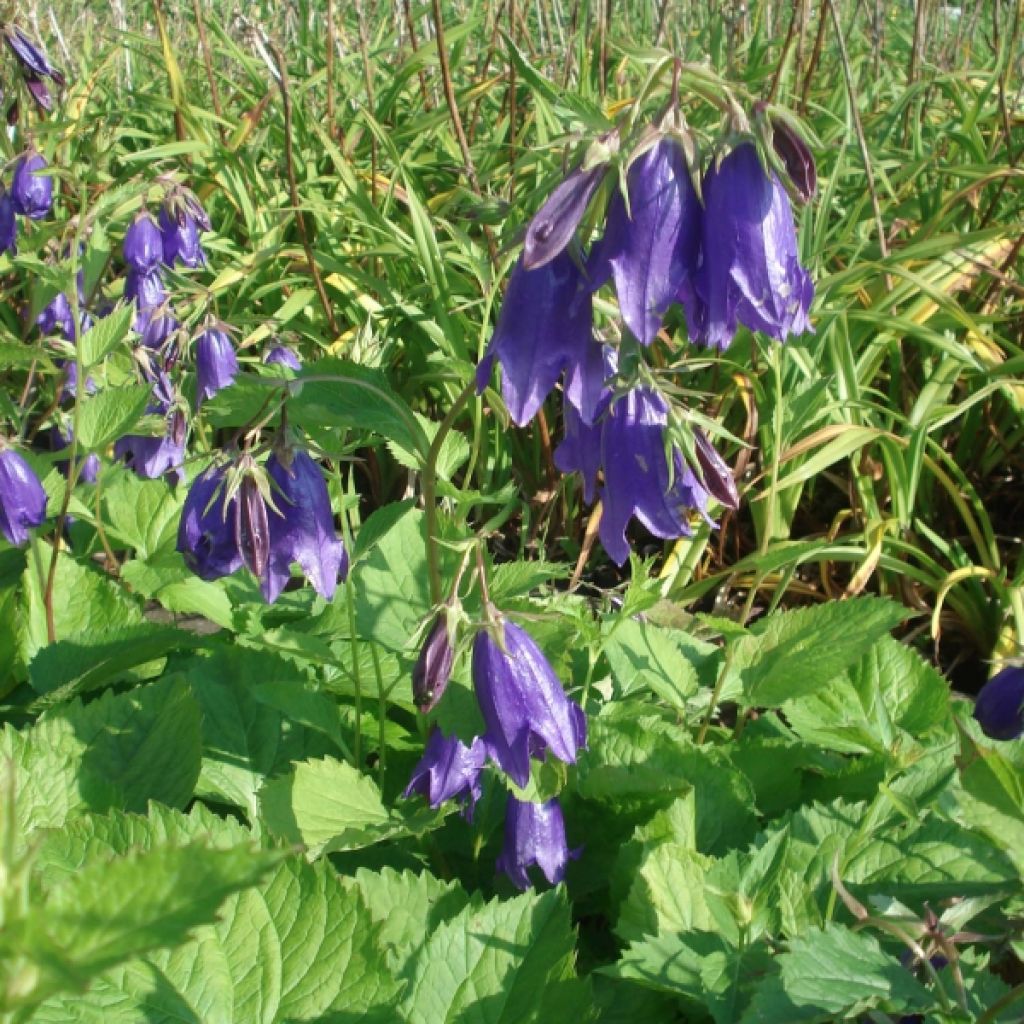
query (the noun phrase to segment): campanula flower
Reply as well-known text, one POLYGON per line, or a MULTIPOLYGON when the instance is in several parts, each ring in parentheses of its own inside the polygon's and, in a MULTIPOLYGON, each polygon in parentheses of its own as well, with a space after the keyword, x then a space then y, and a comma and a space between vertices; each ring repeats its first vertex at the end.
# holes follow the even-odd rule
MULTIPOLYGON (((98 456, 94 453, 79 461, 78 476, 79 481, 86 483, 95 483, 100 469, 100 461, 98 456)), ((55 425, 49 430, 48 435, 51 450, 55 452, 62 451, 70 446, 72 434, 70 427, 65 429, 55 425)), ((56 467, 66 478, 68 471, 69 461, 65 459, 56 461, 56 467)))
POLYGON ((520 801, 510 795, 506 807, 504 848, 497 862, 497 869, 505 873, 516 887, 524 891, 533 885, 526 870, 535 864, 552 885, 563 881, 569 859, 577 856, 577 851, 570 851, 567 845, 563 813, 557 799, 552 799, 542 803, 520 801))
POLYGON ((16 546, 24 545, 29 537, 28 529, 39 525, 45 520, 47 498, 39 479, 23 458, 13 448, 0 448, 0 531, 9 543, 16 546))
POLYGON ((274 486, 272 496, 274 506, 267 513, 269 547, 266 572, 253 572, 262 578, 262 589, 265 599, 272 604, 291 577, 290 566, 296 561, 318 594, 328 600, 333 598, 338 580, 347 577, 348 557, 342 541, 336 536, 330 500, 323 474, 315 461, 306 452, 296 449, 286 453, 273 453, 267 463, 267 472, 274 486))
POLYGON ((160 230, 148 211, 143 210, 134 219, 126 232, 123 245, 123 254, 126 264, 133 270, 144 276, 156 269, 160 263, 163 255, 163 248, 160 230))
POLYGON ((996 673, 982 688, 975 703, 974 716, 984 733, 991 738, 1001 740, 1011 740, 1020 737, 1024 731, 1024 667, 1008 666, 996 673))
POLYGON ((195 353, 199 401, 212 398, 217 392, 227 387, 234 381, 239 368, 234 346, 228 335, 219 324, 211 324, 201 333, 196 341, 195 353))
POLYGON ((722 349, 729 345, 739 323, 781 341, 811 330, 808 312, 813 296, 813 284, 806 270, 800 265, 796 232, 788 197, 776 174, 764 171, 753 144, 739 145, 704 176, 703 193, 705 206, 701 265, 696 277, 696 292, 700 299, 690 331, 699 342, 722 349))
POLYGON ((521 258, 512 273, 496 329, 486 352, 478 367, 476 379, 479 393, 486 387, 495 358, 502 366, 502 394, 512 420, 519 426, 526 424, 538 411, 563 370, 580 359, 587 346, 592 344, 592 305, 591 292, 575 262, 566 251, 538 269, 526 271, 521 258))
POLYGON ((671 303, 691 294, 691 282, 697 268, 701 240, 702 212, 681 144, 674 138, 662 138, 633 161, 627 175, 628 206, 621 192, 617 190, 610 201, 605 233, 592 256, 593 286, 598 286, 613 275, 621 313, 628 328, 642 344, 650 345, 660 329, 664 314, 671 303))
POLYGON ((535 215, 527 228, 522 260, 524 269, 528 271, 536 270, 551 261, 565 249, 584 215, 589 203, 607 171, 607 165, 602 164, 587 170, 579 168, 558 185, 535 215))
POLYGON ((701 482, 708 493, 726 508, 735 509, 739 508, 739 497, 733 473, 706 436, 701 430, 695 428, 693 432, 695 456, 701 482))
POLYGON ((454 652, 446 613, 442 612, 437 618, 422 646, 412 672, 412 684, 413 700, 420 712, 427 713, 437 705, 446 689, 450 678, 454 662, 454 652))
POLYGON ((542 760, 547 750, 564 763, 575 763, 579 749, 586 745, 586 718, 580 706, 567 697, 551 666, 529 634, 516 624, 503 619, 500 624, 502 635, 501 643, 487 628, 478 632, 473 642, 472 674, 476 695, 487 729, 485 739, 491 756, 505 773, 519 786, 525 786, 529 780, 531 755, 542 760))
POLYGON ((59 330, 65 338, 72 339, 74 335, 74 322, 72 309, 67 296, 63 293, 58 293, 37 316, 36 323, 43 335, 50 335, 59 330))
POLYGON ((177 189, 168 196, 159 212, 159 222, 162 241, 162 257, 165 264, 171 268, 177 262, 191 268, 201 266, 205 261, 200 239, 200 231, 210 229, 210 222, 197 198, 185 190, 177 189))
POLYGON ((486 758, 485 744, 476 737, 468 747, 454 735, 446 737, 436 726, 431 733, 422 757, 413 770, 409 783, 403 793, 406 798, 417 792, 426 798, 433 809, 450 799, 457 799, 466 804, 466 816, 471 817, 473 806, 481 795, 481 775, 486 758))
POLYGON ((210 467, 194 481, 186 497, 182 510, 176 547, 182 554, 188 567, 204 580, 214 580, 233 573, 243 564, 235 532, 237 493, 227 500, 226 474, 228 466, 210 467))
POLYGON ((13 197, 10 192, 5 190, 0 193, 0 254, 7 252, 16 253, 17 224, 16 219, 16 211, 13 197))
POLYGON ((271 548, 271 542, 268 512, 265 499, 257 481, 252 474, 246 473, 242 478, 238 494, 238 501, 235 507, 235 530, 239 552, 246 567, 259 579, 263 580, 269 567, 271 548))
POLYGON ((279 365, 297 372, 301 370, 301 361, 294 351, 289 347, 281 345, 276 345, 267 354, 264 359, 264 363, 268 365, 279 365))
POLYGON ((773 149, 781 161, 798 196, 804 202, 810 202, 817 190, 817 177, 815 160, 812 152, 795 127, 782 117, 771 118, 773 149))
POLYGON ((51 208, 53 192, 53 179, 51 175, 38 173, 46 169, 48 165, 44 157, 36 152, 28 152, 19 159, 14 170, 11 193, 15 209, 20 214, 36 220, 43 218, 51 208))
MULTIPOLYGON (((140 313, 145 314, 163 304, 167 298, 167 294, 162 274, 158 267, 146 272, 130 269, 126 278, 124 293, 126 299, 134 301, 140 313)), ((137 326, 136 330, 141 330, 141 326, 137 326)))
POLYGON ((51 65, 42 50, 17 26, 8 24, 3 29, 4 40, 20 65, 26 85, 37 104, 45 111, 52 110, 52 99, 44 79, 49 79, 59 86, 63 86, 65 82, 64 74, 51 65))
POLYGON ((187 430, 187 422, 178 397, 170 380, 164 372, 158 372, 155 377, 153 401, 147 408, 148 413, 163 414, 165 421, 165 432, 161 436, 127 435, 116 442, 114 448, 115 458, 123 460, 137 475, 149 479, 156 479, 172 472, 180 482, 185 477, 183 468, 187 430))

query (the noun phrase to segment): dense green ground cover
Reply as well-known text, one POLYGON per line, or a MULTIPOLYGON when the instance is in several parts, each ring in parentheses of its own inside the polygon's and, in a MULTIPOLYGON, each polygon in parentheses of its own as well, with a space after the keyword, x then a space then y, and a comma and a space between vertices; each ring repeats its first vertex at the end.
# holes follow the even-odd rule
MULTIPOLYGON (((0 428, 42 477, 50 516, 25 547, 0 546, 0 807, 0 1012, 11 1021, 634 1021, 1020 1020, 1024 743, 987 740, 950 684, 971 694, 1022 643, 1021 464, 1022 30, 1019 4, 903 5, 758 3, 743 15, 705 3, 507 3, 239 5, 164 3, 25 5, 9 12, 68 75, 51 115, 37 118, 22 89, 18 125, 5 144, 10 163, 32 141, 58 179, 54 212, 19 228, 18 252, 0 255, 0 428), (592 539, 596 520, 576 481, 553 466, 563 413, 554 398, 528 428, 511 426, 496 386, 460 401, 490 338, 526 223, 589 143, 613 127, 650 120, 670 98, 674 55, 686 63, 680 103, 706 157, 724 122, 713 101, 727 86, 743 109, 768 98, 800 117, 818 163, 818 196, 797 210, 802 257, 816 283, 812 332, 782 347, 743 329, 725 353, 694 348, 676 311, 649 354, 654 376, 734 466, 742 504, 677 543, 631 531, 635 557, 621 570, 592 539), (186 486, 137 477, 111 456, 116 438, 161 432, 132 355, 131 314, 109 314, 74 347, 26 325, 82 270, 91 311, 122 297, 124 233, 144 201, 154 210, 169 180, 192 188, 210 216, 205 266, 167 273, 177 317, 194 333, 209 312, 233 327, 242 374, 197 410, 191 354, 182 361, 191 481, 217 447, 287 420, 323 465, 352 572, 330 601, 297 581, 269 606, 247 572, 202 581, 174 549, 186 486), (473 818, 402 795, 428 734, 409 677, 439 600, 462 581, 464 615, 453 679, 429 720, 466 741, 483 731, 471 684, 470 635, 492 602, 530 631, 589 720, 589 743, 575 764, 536 760, 523 799, 561 799, 573 859, 564 884, 519 894, 494 867, 502 846, 507 784, 488 767, 473 818), (100 473, 69 488, 44 440, 52 426, 75 429, 72 478, 95 453, 100 473), (301 385, 263 358, 280 341, 302 356, 301 385), (67 358, 99 389, 61 394, 67 358)), ((610 341, 621 331, 613 292, 596 299, 596 330, 610 341)), ((20 95, 9 54, 5 94, 20 95)))

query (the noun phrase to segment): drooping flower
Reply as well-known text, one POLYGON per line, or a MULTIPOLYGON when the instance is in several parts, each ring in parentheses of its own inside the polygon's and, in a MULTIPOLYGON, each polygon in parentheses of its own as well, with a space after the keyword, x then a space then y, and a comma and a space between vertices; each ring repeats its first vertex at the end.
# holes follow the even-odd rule
POLYGON ((521 427, 534 416, 566 367, 578 361, 587 346, 592 344, 592 304, 591 293, 574 261, 566 251, 539 268, 528 272, 520 259, 511 276, 497 326, 486 353, 478 366, 476 380, 479 393, 486 387, 495 358, 502 368, 502 394, 512 420, 521 427))
POLYGON ((185 477, 183 468, 187 430, 187 421, 174 387, 167 375, 161 371, 155 375, 153 402, 146 408, 149 413, 163 414, 165 418, 165 432, 161 436, 127 435, 116 442, 114 448, 115 458, 123 460, 137 475, 149 479, 156 479, 172 472, 180 482, 185 477))
POLYGON ((227 500, 226 466, 209 468, 194 481, 186 497, 182 510, 176 547, 182 554, 188 567, 204 580, 214 580, 233 573, 243 564, 235 532, 237 493, 227 500))
POLYGON ((1024 734, 1024 666, 1007 666, 995 674, 981 689, 975 702, 974 715, 984 733, 991 738, 999 740, 1013 740, 1024 734))
POLYGON ((528 271, 536 270, 551 261, 565 249, 582 219, 593 196, 608 169, 606 164, 600 164, 587 170, 579 167, 557 186, 530 222, 526 234, 522 260, 523 268, 528 271))
POLYGON ((667 424, 668 407, 659 394, 647 388, 637 386, 611 403, 602 423, 602 464, 605 480, 602 496, 604 508, 598 532, 605 550, 617 564, 623 564, 630 554, 625 534, 629 520, 635 516, 650 532, 663 540, 692 535, 687 513, 694 509, 704 512, 708 493, 675 449, 671 476, 666 456, 664 432, 667 424))
POLYGON ((14 170, 11 191, 14 206, 17 212, 32 219, 41 219, 47 214, 52 205, 53 187, 53 177, 47 174, 37 173, 46 169, 48 165, 44 157, 36 152, 28 152, 19 159, 14 170))
POLYGON ((199 200, 187 190, 177 188, 169 194, 159 212, 159 222, 162 241, 162 257, 165 264, 171 268, 177 261, 188 267, 193 268, 203 265, 205 259, 200 240, 200 231, 210 229, 210 222, 199 200))
POLYGON ((726 508, 735 509, 739 508, 739 497, 733 473, 706 436, 701 430, 695 428, 693 432, 696 461, 701 483, 706 491, 726 508))
MULTIPOLYGON (((94 453, 88 455, 79 462, 78 475, 79 481, 86 483, 95 483, 100 469, 100 461, 98 456, 94 453)), ((66 429, 55 426, 50 429, 48 434, 51 450, 55 452, 62 451, 70 446, 72 435, 70 427, 66 429)), ((69 468, 69 461, 65 459, 56 461, 56 467, 66 478, 69 468)))
MULTIPOLYGON (((126 278, 124 293, 126 299, 134 301, 139 311, 146 314, 164 303, 167 298, 167 294, 162 274, 158 267, 144 273, 130 268, 126 278)), ((137 323, 136 330, 141 330, 143 325, 137 323)))
POLYGON ((471 816, 473 806, 481 795, 481 775, 486 758, 485 743, 476 737, 468 747, 454 735, 446 737, 436 726, 431 733, 422 757, 413 770, 409 783, 403 793, 406 798, 417 792, 426 798, 433 809, 450 799, 458 799, 466 804, 467 817, 471 816))
POLYGON ((134 219, 126 232, 123 245, 123 254, 126 264, 134 271, 143 276, 148 275, 158 267, 163 255, 163 246, 160 230, 147 210, 143 210, 134 219))
POLYGON ((74 321, 72 309, 67 296, 63 293, 58 293, 37 316, 36 323, 43 335, 50 335, 59 329, 65 338, 72 339, 74 335, 74 321))
POLYGON ((641 343, 649 345, 659 332, 665 311, 672 302, 690 296, 692 278, 696 272, 701 241, 702 212, 681 144, 673 138, 662 138, 633 161, 627 175, 628 208, 622 193, 616 190, 610 203, 605 233, 591 260, 595 287, 613 275, 620 308, 625 323, 641 343))
POLYGON ((323 474, 314 460, 306 452, 296 449, 287 454, 273 453, 267 462, 267 472, 274 485, 272 498, 276 509, 268 510, 269 548, 266 573, 255 572, 262 577, 262 589, 265 599, 271 603, 277 598, 290 578, 290 565, 296 561, 318 594, 328 600, 333 598, 338 580, 347 577, 348 557, 342 541, 336 536, 330 500, 323 474))
POLYGON ((16 244, 17 232, 16 211, 13 197, 10 192, 3 190, 0 194, 0 254, 7 252, 15 253, 17 248, 16 244))
POLYGON ((557 798, 541 803, 520 801, 509 794, 505 817, 504 848, 497 862, 497 869, 505 873, 518 889, 527 890, 532 884, 526 869, 536 864, 552 885, 563 881, 569 859, 578 855, 578 851, 570 851, 567 845, 563 813, 557 798))
POLYGON ((586 717, 581 707, 567 697, 551 666, 529 634, 516 624, 502 619, 503 638, 501 643, 485 628, 476 635, 473 648, 472 674, 476 695, 487 729, 485 738, 490 754, 502 770, 519 786, 525 786, 529 778, 531 755, 542 760, 547 750, 564 763, 575 763, 579 749, 586 745, 586 717))
POLYGON ((432 710, 441 699, 449 682, 454 662, 454 650, 451 639, 447 614, 443 611, 438 616, 422 646, 412 672, 412 685, 413 699, 419 711, 425 714, 432 710))
POLYGON ((696 291, 702 302, 697 306, 690 332, 699 342, 722 349, 730 344, 738 323, 782 341, 811 329, 808 312, 813 296, 813 282, 800 263, 795 225, 786 192, 776 175, 765 173, 753 144, 741 144, 705 175, 703 189, 705 207, 701 265, 696 277, 696 291))
POLYGON ((13 449, 5 447, 0 450, 0 531, 10 544, 18 546, 26 543, 29 537, 28 529, 39 525, 45 520, 47 497, 39 479, 23 458, 13 449))
POLYGON ((8 24, 3 27, 3 35, 5 41, 24 71, 38 77, 49 78, 59 85, 65 85, 64 74, 51 65, 42 50, 16 25, 8 24))
POLYGON ((201 333, 196 341, 195 352, 199 400, 210 399, 219 391, 233 383, 239 368, 233 343, 221 325, 211 324, 201 333))
POLYGON ((295 352, 289 347, 281 345, 276 345, 267 354, 264 359, 265 364, 270 365, 280 365, 297 372, 301 370, 301 362, 295 352))

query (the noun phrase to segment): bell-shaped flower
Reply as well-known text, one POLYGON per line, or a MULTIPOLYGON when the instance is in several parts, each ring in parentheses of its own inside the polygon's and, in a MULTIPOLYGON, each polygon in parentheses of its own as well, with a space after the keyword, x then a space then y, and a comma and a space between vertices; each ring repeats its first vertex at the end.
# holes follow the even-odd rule
POLYGON ((141 332, 150 312, 163 304, 168 298, 162 274, 159 268, 155 268, 145 273, 130 269, 126 277, 124 295, 127 300, 133 301, 142 316, 136 319, 135 329, 141 332))
POLYGON ((229 386, 235 380, 239 367, 233 343, 221 326, 213 323, 205 329, 196 340, 195 353, 199 400, 212 398, 217 392, 229 386))
POLYGON ((20 546, 29 540, 29 528, 40 525, 46 517, 46 494, 37 476, 22 457, 13 448, 0 448, 0 532, 11 545, 20 546))
POLYGON ((564 437, 553 453, 553 463, 563 473, 579 472, 583 482, 585 502, 589 504, 595 499, 598 473, 601 468, 601 445, 602 427, 600 423, 587 424, 573 405, 567 399, 563 405, 563 421, 564 437))
POLYGON ((318 594, 328 600, 332 599, 339 579, 344 579, 348 569, 348 557, 342 541, 336 536, 330 500, 323 474, 315 461, 303 451, 296 449, 287 454, 272 454, 267 463, 267 472, 273 484, 272 500, 275 507, 268 510, 269 556, 266 574, 256 573, 262 577, 262 589, 265 599, 272 604, 290 579, 290 565, 296 561, 318 594))
POLYGON ((480 393, 486 387, 495 358, 502 368, 502 394, 512 420, 518 425, 525 425, 538 411, 564 369, 581 358, 586 346, 592 344, 592 298, 578 267, 566 251, 538 269, 527 271, 520 260, 511 276, 496 329, 486 352, 477 369, 477 386, 480 393))
POLYGON ((162 257, 165 264, 171 268, 177 261, 190 269, 200 266, 206 261, 200 240, 200 230, 209 230, 209 221, 197 199, 191 196, 187 198, 180 192, 169 197, 159 211, 159 222, 162 241, 162 257))
POLYGON ((11 191, 14 206, 17 212, 32 219, 41 219, 48 213, 52 205, 53 187, 53 179, 51 175, 40 173, 46 169, 48 165, 44 157, 36 152, 28 152, 19 159, 14 170, 11 191))
POLYGON ((563 417, 564 437, 552 456, 555 464, 563 473, 580 472, 584 485, 584 498, 587 503, 594 501, 598 472, 601 467, 601 440, 602 428, 599 421, 610 401, 611 392, 608 383, 617 373, 617 352, 612 346, 595 343, 589 346, 580 362, 567 368, 563 397, 563 417))
POLYGON ((797 236, 788 197, 777 175, 765 173, 753 144, 741 144, 705 175, 702 189, 705 207, 701 265, 696 277, 696 292, 702 301, 690 327, 696 340, 724 350, 730 343, 739 323, 783 342, 790 335, 798 335, 811 329, 808 313, 813 296, 813 282, 799 261, 797 236))
POLYGON ((16 25, 8 24, 3 27, 3 38, 24 72, 39 78, 49 78, 59 85, 65 85, 65 78, 62 72, 51 65, 43 51, 16 25))
POLYGON ((531 755, 542 760, 547 750, 564 763, 575 763, 579 749, 586 745, 586 717, 580 706, 567 697, 551 666, 529 634, 515 623, 501 620, 501 642, 486 628, 475 636, 472 660, 472 677, 477 698, 487 729, 485 739, 491 756, 505 773, 519 786, 525 786, 529 780, 531 755))
POLYGON ((182 510, 176 547, 182 554, 188 567, 204 580, 214 580, 231 574, 241 567, 242 561, 235 532, 237 493, 227 500, 226 466, 209 468, 194 481, 186 497, 182 510))
POLYGON ((144 210, 134 218, 126 232, 123 245, 123 254, 126 264, 133 270, 145 276, 157 268, 163 257, 163 246, 160 230, 148 211, 144 210))
POLYGON ((475 738, 468 747, 454 735, 446 737, 436 726, 431 733, 422 757, 413 770, 409 783, 403 793, 406 798, 417 792, 426 798, 433 809, 450 799, 458 799, 466 805, 466 816, 470 817, 474 805, 481 795, 481 775, 486 759, 485 745, 480 738, 475 738))
MULTIPOLYGON (((85 483, 95 483, 100 469, 100 461, 98 456, 94 453, 88 455, 78 463, 78 480, 85 483)), ((51 450, 55 452, 62 451, 70 446, 72 435, 70 427, 65 429, 55 425, 49 430, 48 435, 51 450)), ((69 466, 69 461, 65 459, 56 461, 56 466, 63 476, 67 477, 69 466)))
POLYGON ((996 673, 981 689, 975 702, 974 715, 984 733, 991 738, 999 740, 1011 740, 1020 737, 1024 731, 1024 667, 1008 666, 996 673))
POLYGON ((522 259, 523 266, 528 272, 542 267, 564 251, 585 213, 589 203, 607 171, 607 165, 601 164, 587 170, 579 168, 558 185, 532 219, 527 229, 522 259))
POLYGON ((413 700, 420 712, 426 714, 436 706, 447 688, 454 662, 454 648, 452 643, 447 614, 443 611, 438 616, 421 648, 412 672, 412 684, 413 700))
POLYGON ((503 850, 497 861, 497 869, 507 875, 515 886, 521 890, 529 889, 532 884, 526 870, 535 864, 552 885, 563 881, 569 859, 578 856, 578 851, 570 851, 567 845, 563 813, 557 798, 541 803, 520 801, 509 795, 506 810, 503 850))
POLYGON ((302 366, 299 358, 293 350, 289 347, 281 345, 276 345, 265 355, 264 362, 267 365, 279 365, 297 372, 301 370, 302 366))
POLYGON ((627 176, 628 206, 620 190, 615 192, 610 203, 605 233, 591 259, 595 288, 611 274, 614 278, 621 314, 630 331, 645 345, 650 344, 660 329, 663 317, 670 304, 689 295, 691 281, 697 269, 701 240, 702 212, 681 144, 673 138, 663 138, 637 157, 630 166, 627 176))
POLYGON ((16 211, 13 197, 10 192, 3 190, 0 194, 0 254, 7 252, 16 253, 17 226, 16 217, 16 211))
POLYGON ((667 539, 692 535, 687 513, 694 509, 703 513, 708 493, 675 449, 671 475, 665 447, 668 408, 661 396, 648 388, 636 387, 612 402, 602 423, 602 464, 604 472, 603 507, 599 533, 604 549, 617 564, 623 564, 630 554, 625 534, 630 519, 635 516, 654 536, 667 539))
POLYGON ((63 293, 58 293, 43 309, 36 318, 36 324, 44 336, 52 335, 59 330, 64 337, 70 339, 74 337, 74 321, 72 309, 67 296, 63 293))
POLYGON ((115 458, 122 460, 139 476, 149 479, 157 479, 172 472, 180 482, 184 477, 184 464, 187 423, 185 415, 169 377, 162 371, 155 375, 153 402, 146 408, 149 413, 163 414, 165 418, 165 432, 161 436, 127 435, 116 442, 114 448, 115 458))

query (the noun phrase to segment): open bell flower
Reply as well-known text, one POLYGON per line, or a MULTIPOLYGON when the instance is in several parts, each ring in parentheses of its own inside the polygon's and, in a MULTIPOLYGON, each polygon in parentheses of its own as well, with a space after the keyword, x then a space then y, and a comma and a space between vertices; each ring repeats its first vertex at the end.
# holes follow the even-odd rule
POLYGON ((700 300, 690 329, 696 340, 722 350, 730 344, 739 323, 781 341, 811 330, 808 313, 813 296, 813 282, 799 261, 798 243, 792 212, 784 187, 774 173, 765 173, 754 145, 748 142, 733 149, 717 166, 711 166, 703 181, 704 215, 701 265, 696 276, 696 291, 700 300))
POLYGON ((586 719, 582 708, 568 697, 546 658, 528 633, 516 624, 501 619, 502 643, 487 628, 478 632, 474 640, 472 660, 472 676, 478 703, 487 727, 485 739, 491 757, 518 786, 525 786, 529 780, 531 755, 542 760, 548 750, 563 763, 575 763, 579 749, 586 745, 586 719))
POLYGON ((214 580, 233 573, 243 565, 235 534, 235 510, 238 499, 237 494, 227 498, 226 465, 216 467, 212 466, 195 479, 186 496, 182 510, 176 547, 191 570, 204 580, 214 580))
POLYGON ((11 545, 20 546, 29 540, 29 529, 40 525, 46 517, 46 494, 37 476, 20 454, 10 448, 0 448, 0 532, 11 545))
POLYGON ((450 799, 457 799, 465 803, 467 819, 472 816, 472 809, 481 794, 481 775, 486 759, 485 743, 477 737, 467 746, 454 735, 446 737, 436 726, 431 733, 422 757, 413 770, 409 783, 403 793, 406 798, 416 793, 425 797, 433 809, 450 799))
POLYGON ((35 220, 45 217, 52 205, 53 189, 53 179, 51 175, 39 173, 48 167, 45 157, 36 152, 28 152, 17 161, 12 180, 11 193, 16 212, 35 220))
POLYGON ((592 344, 592 297, 579 269, 567 251, 532 272, 527 270, 521 258, 512 273, 497 325, 487 350, 478 367, 476 379, 479 393, 487 386, 495 358, 502 368, 502 395, 512 420, 521 427, 531 420, 555 385, 562 371, 579 360, 586 347, 592 344))
POLYGON ((506 808, 503 850, 497 861, 497 869, 505 873, 516 887, 524 891, 533 885, 526 870, 535 864, 552 885, 564 880, 568 860, 578 855, 578 851, 570 851, 567 845, 563 812, 556 798, 542 803, 521 801, 510 795, 506 808))
POLYGON ((126 232, 123 245, 123 254, 126 264, 134 270, 144 275, 154 270, 160 264, 163 254, 162 240, 160 231, 149 212, 144 210, 134 218, 126 232))
POLYGON ((991 738, 999 740, 1013 740, 1024 734, 1024 667, 1008 666, 996 673, 981 689, 975 702, 974 715, 984 733, 991 738))
POLYGON ((169 268, 179 262, 186 267, 195 268, 204 264, 205 258, 200 239, 201 231, 210 230, 210 222, 199 201, 190 193, 179 188, 169 194, 159 212, 159 228, 162 240, 162 260, 169 268))
POLYGON ((122 460, 139 476, 148 479, 157 479, 172 473, 180 483, 184 478, 183 469, 187 431, 187 421, 177 394, 169 377, 162 371, 158 371, 154 377, 153 400, 147 407, 147 412, 164 415, 165 421, 165 433, 159 436, 127 435, 119 439, 114 446, 115 458, 122 460))
POLYGON ((233 343, 221 325, 211 324, 196 339, 195 354, 198 388, 200 401, 212 398, 216 393, 232 384, 238 372, 239 367, 233 343))

